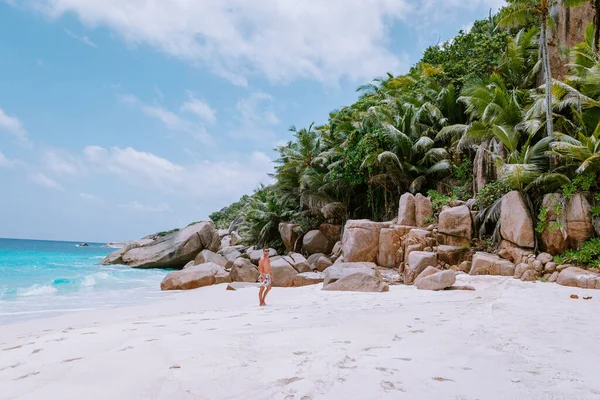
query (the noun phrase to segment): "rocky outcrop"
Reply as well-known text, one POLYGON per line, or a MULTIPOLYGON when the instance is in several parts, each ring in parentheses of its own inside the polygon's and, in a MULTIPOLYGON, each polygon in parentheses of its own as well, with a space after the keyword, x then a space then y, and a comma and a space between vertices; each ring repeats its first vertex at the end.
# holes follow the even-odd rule
POLYGON ((437 256, 434 252, 414 251, 409 254, 407 264, 404 270, 404 283, 408 285, 413 284, 414 280, 429 266, 437 267, 438 261, 437 256))
POLYGON ((567 202, 566 211, 565 209, 567 225, 566 229, 567 233, 567 247, 578 250, 585 241, 592 237, 594 231, 592 223, 591 211, 591 207, 588 201, 583 194, 577 193, 567 202))
POLYGON ((383 226, 381 223, 374 222, 367 220, 349 220, 346 224, 342 240, 342 251, 345 262, 376 262, 379 248, 379 239, 380 231, 383 226))
POLYGON ((228 262, 226 258, 220 255, 209 250, 202 250, 196 257, 194 261, 195 265, 198 265, 206 263, 214 263, 221 266, 221 267, 225 268, 228 262))
POLYGON ((331 251, 335 242, 330 241, 320 230, 312 230, 305 235, 303 239, 303 248, 305 252, 309 255, 319 253, 329 254, 331 251))
MULTIPOLYGON (((590 1, 578 7, 572 8, 567 8, 561 5, 556 8, 553 13, 553 17, 555 20, 556 29, 548 28, 550 61, 552 75, 554 79, 562 80, 569 72, 569 62, 568 53, 565 54, 564 49, 572 48, 575 45, 584 41, 584 35, 588 24, 593 22, 595 13, 593 2, 590 1)), ((544 83, 541 80, 539 84, 544 83)))
POLYGON ((247 259, 243 258, 237 258, 233 264, 231 270, 230 274, 232 282, 257 282, 259 275, 258 270, 252 262, 247 259))
POLYGON ((319 229, 324 236, 328 239, 330 243, 337 243, 341 238, 341 226, 338 225, 328 224, 325 223, 320 225, 319 229))
POLYGON ((222 255, 228 261, 232 262, 234 261, 241 256, 242 256, 242 252, 246 249, 242 246, 237 245, 239 246, 232 246, 223 248, 219 250, 217 254, 222 255))
MULTIPOLYGON (((258 265, 258 264, 260 260, 263 256, 263 251, 262 249, 258 249, 254 250, 249 249, 247 252, 248 255, 250 260, 253 264, 258 265)), ((277 256, 277 251, 273 248, 269 249, 269 257, 273 258, 273 257, 277 256)))
POLYGON ((551 193, 544 195, 542 205, 547 211, 546 225, 541 233, 542 247, 549 253, 555 255, 564 253, 567 249, 566 234, 566 217, 564 213, 562 202, 563 200, 560 193, 551 193), (558 209, 561 215, 556 214, 558 209))
POLYGON ((307 272, 303 273, 300 273, 295 276, 293 282, 293 287, 299 287, 313 285, 321 283, 324 281, 324 277, 322 273, 316 272, 307 272))
POLYGON ((497 255, 481 252, 477 252, 473 257, 470 275, 491 275, 510 276, 514 276, 515 272, 515 265, 509 261, 501 258, 497 255))
POLYGON ((433 215, 434 215, 431 200, 419 193, 415 197, 415 221, 417 227, 425 227, 432 223, 433 215))
POLYGON ((395 228, 393 225, 391 228, 387 228, 381 229, 379 237, 378 265, 390 268, 397 268, 403 260, 402 237, 403 239, 404 230, 395 228))
POLYGON ((535 247, 535 241, 533 220, 529 212, 522 194, 517 191, 511 191, 504 196, 502 200, 500 221, 501 227, 501 234, 504 239, 516 244, 517 246, 525 248, 531 248, 535 247))
POLYGON ((427 290, 436 291, 443 290, 452 286, 456 281, 456 276, 454 271, 441 271, 436 268, 429 267, 418 276, 414 283, 418 290, 427 290))
POLYGON ((507 240, 503 240, 500 244, 498 254, 499 256, 512 262, 516 264, 523 262, 526 262, 528 258, 534 254, 533 250, 531 249, 520 248, 514 243, 507 240))
POLYGON ((295 246, 298 236, 294 229, 300 226, 299 224, 287 223, 279 223, 279 232, 283 242, 288 252, 295 250, 295 246))
POLYGON ((444 262, 450 265, 458 265, 465 261, 466 261, 469 250, 467 247, 457 246, 439 245, 436 252, 440 262, 444 262))
POLYGON ((161 283, 161 290, 188 290, 225 282, 228 275, 222 267, 214 263, 203 263, 205 264, 186 266, 183 270, 171 272, 165 277, 161 283), (217 282, 217 276, 219 276, 219 282, 217 282))
POLYGON ((600 273, 590 271, 575 267, 568 267, 559 273, 556 281, 559 285, 589 289, 600 289, 600 273))
POLYGON ((381 275, 377 269, 375 263, 341 263, 334 265, 326 270, 324 274, 323 290, 336 291, 376 292, 384 292, 389 290, 388 284, 384 282, 381 275))
POLYGON ((299 273, 293 267, 282 258, 270 262, 271 266, 272 278, 273 286, 278 287, 290 287, 294 286, 294 277, 299 273))
POLYGON ((478 146, 473 163, 473 191, 475 195, 489 183, 497 179, 497 169, 494 163, 493 154, 495 153, 493 143, 489 140, 485 140, 478 146))
POLYGON ((471 212, 467 206, 463 205, 463 206, 449 208, 441 212, 439 216, 439 222, 438 229, 441 234, 448 236, 464 239, 468 242, 472 237, 472 225, 471 212))
POLYGON ((142 245, 137 244, 123 248, 105 258, 101 264, 122 264, 137 268, 167 268, 180 269, 193 259, 203 250, 218 251, 220 246, 220 237, 212 222, 201 222, 187 227, 179 231, 142 245))
POLYGON ((332 265, 333 265, 333 263, 329 258, 324 255, 319 255, 319 257, 317 257, 312 265, 317 271, 322 272, 324 271, 332 265))
POLYGON ((289 256, 290 260, 286 260, 300 273, 309 272, 312 272, 312 268, 311 266, 305 257, 298 253, 291 253, 289 256))
POLYGON ((412 194, 407 192, 402 195, 399 202, 398 220, 397 225, 416 226, 415 203, 415 198, 412 194))

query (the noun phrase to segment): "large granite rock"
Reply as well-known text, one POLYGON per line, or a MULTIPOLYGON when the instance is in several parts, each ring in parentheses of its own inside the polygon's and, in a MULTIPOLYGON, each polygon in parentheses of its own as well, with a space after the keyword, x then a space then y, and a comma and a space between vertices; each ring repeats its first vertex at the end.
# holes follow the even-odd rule
POLYGON ((384 292, 389 290, 389 286, 383 281, 382 277, 374 263, 341 263, 336 264, 329 268, 324 272, 324 281, 323 290, 336 291, 378 292, 384 292))
POLYGON ((242 256, 242 252, 246 249, 242 246, 237 245, 239 246, 232 246, 223 248, 219 250, 217 254, 221 255, 229 261, 234 261, 241 256, 242 256))
POLYGON ((323 274, 318 272, 307 272, 298 274, 294 277, 293 286, 295 287, 299 287, 313 285, 318 284, 323 282, 324 280, 323 274))
POLYGON ((450 265, 458 265, 464 261, 466 261, 469 250, 468 248, 460 246, 455 246, 441 245, 437 247, 437 253, 439 261, 444 262, 450 265))
POLYGON ((415 218, 416 226, 421 227, 425 227, 432 223, 431 219, 432 219, 434 214, 433 211, 431 200, 419 193, 415 197, 415 218))
POLYGON ((304 251, 310 255, 312 254, 319 253, 329 254, 331 251, 335 242, 330 241, 320 230, 312 230, 305 235, 303 239, 303 247, 304 251))
POLYGON ((523 248, 519 247, 514 243, 507 240, 503 240, 500 244, 498 254, 499 256, 512 262, 516 264, 526 261, 530 256, 534 255, 534 251, 531 249, 523 248))
POLYGON ((397 224, 400 225, 412 226, 416 226, 415 203, 415 198, 412 194, 407 192, 401 196, 399 203, 398 219, 397 224))
POLYGON ((194 263, 198 265, 211 262, 219 265, 224 268, 227 265, 228 261, 225 257, 209 250, 202 250, 196 257, 194 263))
POLYGON ((533 220, 529 212, 522 194, 517 191, 511 191, 502 198, 500 222, 501 224, 501 234, 503 238, 512 242, 520 247, 531 248, 535 246, 535 239, 533 220))
MULTIPOLYGON (((248 255, 250 259, 250 261, 257 266, 260 260, 263 256, 263 250, 261 249, 252 250, 248 249, 248 255)), ((271 248, 270 250, 269 248, 269 257, 272 258, 278 255, 276 250, 271 248)))
POLYGON ((432 273, 424 274, 426 271, 418 277, 415 281, 414 285, 420 290, 427 290, 436 291, 443 290, 452 286, 456 281, 456 275, 454 271, 446 270, 448 271, 441 271, 437 270, 432 273))
POLYGON ((510 276, 514 276, 515 272, 515 265, 509 261, 501 258, 496 255, 482 252, 478 252, 473 256, 471 269, 469 273, 471 275, 491 275, 510 276))
POLYGON ((553 255, 561 254, 565 252, 567 248, 566 233, 566 217, 561 203, 562 197, 560 193, 550 193, 543 196, 542 207, 547 208, 547 223, 541 234, 542 247, 549 253, 553 255), (557 215, 556 211, 557 209, 561 211, 562 215, 557 215), (561 226, 556 226, 558 221, 561 226))
POLYGON ((287 260, 299 273, 310 272, 312 272, 312 267, 304 256, 298 253, 291 253, 288 257, 292 260, 287 260))
POLYGON ((559 285, 589 289, 600 289, 600 273, 586 270, 576 267, 568 267, 559 273, 556 281, 559 285))
POLYGON ((279 232, 281 236, 283 242, 288 252, 289 251, 294 251, 296 242, 298 236, 294 229, 301 225, 290 223, 279 223, 279 232))
POLYGON ((567 233, 567 247, 574 249, 579 249, 584 242, 591 238, 594 232, 591 213, 591 207, 587 199, 582 194, 577 193, 567 202, 566 211, 565 209, 567 225, 566 229, 567 233))
POLYGON ((189 226, 179 231, 142 245, 130 248, 129 246, 118 251, 118 255, 111 254, 102 261, 103 264, 122 264, 137 268, 167 268, 180 269, 195 258, 201 251, 207 249, 214 252, 218 251, 220 246, 220 237, 212 222, 201 222, 189 226))
POLYGON ((449 208, 441 212, 439 216, 439 220, 438 229, 440 233, 451 236, 462 238, 469 240, 472 238, 472 225, 471 212, 467 206, 463 205, 463 206, 449 208))
POLYGON ((366 220, 349 220, 346 224, 342 240, 342 249, 345 262, 376 262, 379 246, 379 235, 383 225, 379 223, 366 220))
POLYGON ((393 226, 390 228, 381 229, 379 237, 378 265, 390 268, 397 268, 403 260, 402 261, 403 254, 402 243, 403 234, 404 230, 397 229, 393 226))
POLYGON ((328 239, 330 243, 337 243, 341 238, 341 227, 340 225, 336 225, 324 223, 320 225, 319 229, 328 239))
POLYGON ((214 263, 209 262, 203 264, 186 266, 183 270, 171 272, 165 277, 161 283, 161 290, 189 290, 224 282, 224 277, 228 275, 222 267, 214 263), (219 282, 217 282, 217 276, 219 276, 219 282))
POLYGON ((437 255, 432 252, 418 251, 414 251, 409 254, 407 264, 404 270, 404 283, 408 285, 413 284, 414 280, 429 266, 437 266, 438 262, 437 255))
POLYGON ((272 261, 271 262, 271 266, 272 278, 273 286, 278 287, 290 287, 294 286, 294 278, 298 273, 286 260, 282 258, 272 261))
POLYGON ((257 282, 259 275, 258 269, 255 266, 250 260, 243 258, 239 258, 234 261, 230 274, 232 282, 257 282))

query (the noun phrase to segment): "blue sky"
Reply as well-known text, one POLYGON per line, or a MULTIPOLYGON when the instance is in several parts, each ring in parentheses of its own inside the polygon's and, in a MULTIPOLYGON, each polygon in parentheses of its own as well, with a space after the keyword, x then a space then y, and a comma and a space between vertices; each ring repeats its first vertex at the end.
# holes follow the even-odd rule
POLYGON ((325 122, 329 111, 356 100, 355 87, 387 72, 402 74, 419 59, 425 47, 448 39, 503 4, 503 0, 265 0, 173 1, 143 0, 0 0, 0 237, 88 241, 128 240, 202 219, 269 180, 266 174, 272 170, 275 146, 290 139, 289 127, 325 122))

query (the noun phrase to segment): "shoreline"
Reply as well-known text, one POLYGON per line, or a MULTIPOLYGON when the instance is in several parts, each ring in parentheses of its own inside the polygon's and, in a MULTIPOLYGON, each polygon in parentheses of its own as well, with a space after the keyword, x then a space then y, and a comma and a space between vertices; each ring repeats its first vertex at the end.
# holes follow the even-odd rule
POLYGON ((600 299, 595 291, 538 282, 528 284, 511 278, 459 276, 459 282, 476 286, 476 291, 421 291, 409 286, 392 286, 389 293, 321 292, 321 285, 293 288, 274 288, 267 300, 269 307, 258 307, 256 290, 225 291, 226 284, 175 293, 166 300, 141 306, 77 313, 7 325, 0 331, 0 385, 6 398, 32 399, 129 398, 234 399, 242 397, 257 399, 405 398, 409 399, 474 398, 597 399, 600 395, 600 384, 595 376, 596 354, 600 353, 595 324, 600 299), (578 300, 570 299, 571 294, 580 295, 578 300), (592 300, 581 299, 590 294, 592 300))

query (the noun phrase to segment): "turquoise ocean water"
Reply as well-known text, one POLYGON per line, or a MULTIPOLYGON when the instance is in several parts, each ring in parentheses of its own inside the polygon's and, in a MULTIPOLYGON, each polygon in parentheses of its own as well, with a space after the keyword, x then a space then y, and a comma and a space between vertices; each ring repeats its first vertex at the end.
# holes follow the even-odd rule
POLYGON ((105 248, 102 244, 89 243, 90 247, 77 247, 78 243, 68 242, 4 239, 0 239, 0 324, 63 314, 69 312, 143 304, 166 295, 160 292, 160 283, 168 271, 156 270, 137 270, 122 266, 103 266, 98 263, 114 249, 105 248))

